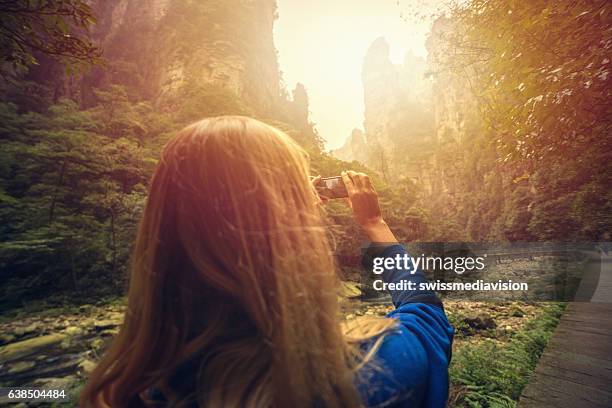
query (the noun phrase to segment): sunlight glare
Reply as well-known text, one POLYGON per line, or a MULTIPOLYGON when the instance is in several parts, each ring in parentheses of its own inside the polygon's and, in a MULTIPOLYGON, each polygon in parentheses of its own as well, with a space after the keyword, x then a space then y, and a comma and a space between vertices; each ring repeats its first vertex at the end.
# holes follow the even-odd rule
POLYGON ((288 90, 292 90, 297 82, 303 83, 309 91, 311 119, 325 140, 327 150, 340 147, 353 128, 361 128, 363 120, 363 91, 361 79, 362 62, 368 48, 377 37, 385 37, 390 46, 390 59, 395 64, 402 64, 406 53, 410 50, 415 56, 426 57, 425 41, 431 22, 426 20, 409 20, 402 18, 402 8, 396 0, 341 0, 329 1, 315 0, 307 2, 292 0, 278 0, 279 17, 275 25, 275 43, 278 50, 280 67, 288 90))

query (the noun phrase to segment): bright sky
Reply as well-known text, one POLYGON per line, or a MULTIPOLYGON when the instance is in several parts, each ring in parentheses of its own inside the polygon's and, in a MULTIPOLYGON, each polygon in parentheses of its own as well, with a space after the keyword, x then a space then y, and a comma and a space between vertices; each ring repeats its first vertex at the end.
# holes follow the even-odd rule
POLYGON ((275 24, 275 44, 278 50, 280 67, 288 90, 292 90, 297 82, 304 83, 309 94, 311 118, 326 141, 326 149, 333 149, 341 146, 354 127, 362 128, 363 118, 363 92, 361 80, 361 67, 367 49, 376 38, 384 36, 390 44, 391 61, 398 64, 403 61, 405 53, 410 49, 417 56, 426 56, 425 42, 430 23, 411 18, 406 21, 401 16, 416 10, 430 9, 440 1, 412 0, 278 0, 279 17, 275 24))

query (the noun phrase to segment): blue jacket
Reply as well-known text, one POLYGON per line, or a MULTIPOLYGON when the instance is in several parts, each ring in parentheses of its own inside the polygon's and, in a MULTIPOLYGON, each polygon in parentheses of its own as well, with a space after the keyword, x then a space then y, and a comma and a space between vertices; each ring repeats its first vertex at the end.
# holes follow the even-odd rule
MULTIPOLYGON (((389 291, 395 308, 387 317, 399 320, 397 329, 387 334, 375 355, 373 363, 362 369, 357 378, 357 387, 367 407, 424 407, 431 408, 444 407, 447 401, 449 384, 448 367, 450 362, 452 341, 454 332, 446 317, 441 302, 433 291, 410 291, 389 291)), ((392 269, 383 271, 382 278, 385 283, 395 283, 404 280, 418 283, 427 281, 421 270, 411 275, 410 269, 392 269)), ((402 245, 392 245, 384 249, 378 256, 389 257, 402 256, 407 253, 402 245)))

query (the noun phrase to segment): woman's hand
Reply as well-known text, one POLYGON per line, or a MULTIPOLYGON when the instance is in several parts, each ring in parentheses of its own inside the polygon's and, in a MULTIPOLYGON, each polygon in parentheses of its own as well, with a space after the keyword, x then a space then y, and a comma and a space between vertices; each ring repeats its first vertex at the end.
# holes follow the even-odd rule
POLYGON ((341 175, 348 192, 348 201, 357 222, 364 230, 372 242, 385 243, 392 243, 397 242, 395 237, 383 219, 379 204, 378 195, 366 174, 352 171, 344 171, 341 175))
POLYGON ((319 175, 314 177, 310 176, 310 181, 311 183, 314 188, 316 199, 316 204, 326 204, 329 199, 323 196, 319 195, 317 191, 318 187, 322 187, 322 179, 321 175, 319 175))

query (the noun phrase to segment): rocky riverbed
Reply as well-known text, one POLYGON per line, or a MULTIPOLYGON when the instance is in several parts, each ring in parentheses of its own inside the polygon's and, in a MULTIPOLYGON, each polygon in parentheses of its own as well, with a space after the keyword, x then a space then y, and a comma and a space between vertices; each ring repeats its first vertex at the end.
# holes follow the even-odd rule
MULTIPOLYGON (((87 375, 93 368, 112 338, 117 332, 123 318, 124 307, 119 303, 95 306, 84 306, 74 309, 53 309, 29 315, 24 314, 0 323, 0 385, 6 386, 33 387, 51 389, 64 389, 75 398, 87 375)), ((448 300, 445 306, 450 319, 457 331, 455 348, 490 339, 501 342, 520 329, 525 322, 537 316, 540 310, 538 305, 518 302, 491 303, 448 300)), ((392 310, 392 306, 384 301, 374 302, 364 302, 357 299, 348 299, 342 302, 344 316, 348 321, 363 316, 383 316, 392 310)), ((43 406, 43 403, 32 403, 20 406, 43 406)), ((0 400, 1 405, 8 400, 0 400)))
MULTIPOLYGON (((74 398, 87 375, 93 368, 108 343, 117 332, 123 318, 123 307, 118 305, 84 306, 72 311, 66 312, 56 309, 14 319, 0 323, 0 384, 4 386, 33 387, 47 389, 63 389, 74 398)), ((32 403, 24 406, 44 406, 44 403, 32 403)), ((7 402, 6 398, 0 398, 0 405, 7 402)))

